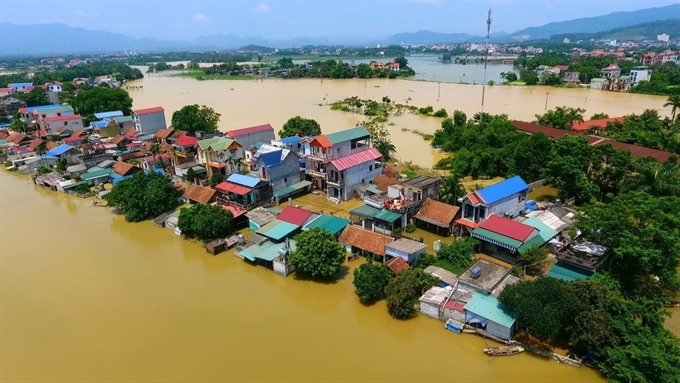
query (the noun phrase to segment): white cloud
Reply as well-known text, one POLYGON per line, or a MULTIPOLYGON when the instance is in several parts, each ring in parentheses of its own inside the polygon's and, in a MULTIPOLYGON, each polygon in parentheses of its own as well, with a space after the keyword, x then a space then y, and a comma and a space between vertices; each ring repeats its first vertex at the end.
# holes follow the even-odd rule
POLYGON ((200 26, 204 28, 207 28, 212 22, 213 21, 204 14, 199 12, 200 13, 196 13, 192 16, 192 20, 200 26))
POLYGON ((266 13, 270 11, 270 7, 267 5, 263 3, 261 3, 254 8, 253 9, 254 11, 260 13, 266 13))

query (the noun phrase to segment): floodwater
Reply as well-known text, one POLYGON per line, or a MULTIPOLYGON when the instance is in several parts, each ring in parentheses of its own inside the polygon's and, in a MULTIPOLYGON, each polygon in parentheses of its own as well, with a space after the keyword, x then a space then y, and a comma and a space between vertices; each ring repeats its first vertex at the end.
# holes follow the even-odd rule
POLYGON ((458 335, 444 330, 442 322, 420 316, 406 322, 391 319, 383 302, 369 307, 360 304, 353 291, 351 272, 360 262, 351 262, 344 278, 335 283, 318 283, 282 276, 260 267, 253 267, 230 254, 208 255, 198 243, 187 241, 149 222, 130 224, 104 207, 92 207, 90 201, 37 188, 27 179, 0 170, 0 382, 75 382, 256 381, 323 382, 366 381, 582 382, 587 383, 604 381, 593 369, 575 368, 525 354, 492 360, 481 352, 488 342, 474 335, 458 335))
MULTIPOLYGON (((238 80, 212 80, 204 81, 170 76, 166 73, 146 74, 144 79, 134 81, 129 85, 143 85, 143 89, 130 90, 134 108, 164 106, 166 119, 170 125, 172 113, 189 104, 208 105, 221 114, 220 129, 224 131, 269 123, 277 132, 289 118, 298 115, 317 120, 325 133, 352 127, 368 118, 362 115, 331 110, 328 104, 352 96, 367 99, 381 100, 384 95, 396 102, 422 107, 432 105, 435 111, 443 107, 451 113, 455 109, 462 110, 470 117, 481 110, 482 86, 478 85, 424 81, 377 79, 364 80, 292 79, 238 80)), ((663 109, 666 97, 601 91, 576 88, 486 86, 484 111, 495 114, 503 113, 514 119, 532 121, 536 113, 543 113, 546 108, 564 105, 586 109, 586 118, 597 112, 607 113, 611 116, 639 113, 649 108, 659 110, 661 114, 670 115, 670 108, 663 109)), ((391 117, 386 125, 397 150, 396 159, 413 163, 423 167, 432 167, 442 155, 413 130, 432 135, 441 125, 441 118, 409 114, 391 117)))

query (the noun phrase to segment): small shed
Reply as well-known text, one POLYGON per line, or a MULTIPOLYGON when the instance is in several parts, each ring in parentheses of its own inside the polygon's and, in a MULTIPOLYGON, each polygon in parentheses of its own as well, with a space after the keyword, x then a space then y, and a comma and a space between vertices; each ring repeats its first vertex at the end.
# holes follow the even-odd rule
POLYGON ((451 205, 428 198, 425 202, 422 207, 414 217, 414 221, 417 225, 426 229, 433 229, 437 232, 442 231, 449 235, 453 232, 454 220, 460 209, 459 207, 451 205))
POLYGON ((392 273, 396 275, 402 271, 407 270, 411 267, 410 266, 403 258, 399 257, 395 257, 390 259, 385 262, 385 266, 387 266, 392 272, 392 273))
POLYGON ((425 268, 424 272, 439 279, 441 281, 442 287, 449 286, 455 286, 458 280, 457 276, 453 273, 440 267, 430 265, 425 268))
POLYGON ((400 238, 386 245, 385 254, 392 257, 397 257, 401 258, 409 264, 412 265, 416 263, 421 253, 424 253, 428 246, 423 243, 405 238, 400 238))
POLYGON ((245 213, 249 220, 249 226, 250 230, 255 231, 269 223, 276 218, 276 215, 263 207, 258 207, 245 213))
POLYGON ((505 340, 510 340, 514 334, 517 328, 517 323, 515 318, 509 314, 501 303, 493 296, 477 292, 469 302, 465 306, 465 323, 478 326, 492 335, 505 340))
POLYGON ((440 304, 446 300, 453 290, 453 288, 449 286, 445 287, 433 286, 419 298, 420 306, 420 312, 435 319, 440 319, 440 304))

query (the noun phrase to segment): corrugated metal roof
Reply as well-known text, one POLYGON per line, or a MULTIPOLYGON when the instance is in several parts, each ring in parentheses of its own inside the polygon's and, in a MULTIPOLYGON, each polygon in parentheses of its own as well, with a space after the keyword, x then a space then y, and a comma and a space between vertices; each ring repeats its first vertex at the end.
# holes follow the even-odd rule
POLYGON ((327 134, 324 136, 333 144, 335 144, 347 141, 368 138, 370 137, 370 133, 363 127, 356 127, 354 128, 348 129, 327 134))
POLYGON ((596 274, 593 272, 589 272, 558 261, 549 271, 548 276, 550 277, 567 281, 582 280, 591 278, 596 274))
POLYGON ((81 174, 80 178, 83 180, 90 180, 111 175, 113 171, 112 169, 104 169, 100 170, 88 172, 81 174))
POLYGON ((279 241, 285 238, 293 233, 300 228, 300 227, 291 223, 279 220, 280 219, 275 219, 266 225, 259 228, 256 232, 257 233, 277 241, 279 241))
POLYGON ((332 144, 328 138, 324 135, 318 135, 310 142, 310 146, 317 147, 329 148, 332 147, 332 144))
POLYGON ((225 181, 215 186, 216 189, 223 192, 230 192, 239 195, 244 195, 252 191, 252 189, 250 188, 235 184, 230 182, 225 181))
POLYGON ((276 166, 282 163, 283 153, 283 149, 265 152, 259 154, 259 159, 263 161, 266 167, 276 166))
POLYGON ((236 174, 238 173, 232 173, 227 179, 227 181, 237 184, 245 186, 251 188, 255 187, 260 182, 259 178, 246 175, 236 174))
POLYGON ((240 137, 241 136, 256 133, 271 131, 273 136, 273 128, 270 124, 261 125, 245 128, 234 130, 227 132, 227 135, 232 138, 240 137))
POLYGON ((375 148, 370 148, 370 149, 359 152, 338 158, 331 161, 331 164, 339 171, 340 171, 371 161, 375 160, 382 157, 382 154, 375 148))
POLYGON ((539 219, 535 217, 530 217, 525 220, 522 223, 526 225, 531 226, 539 230, 539 234, 544 242, 547 242, 559 233, 547 225, 539 219))
POLYGON ((298 226, 302 226, 307 219, 312 215, 312 212, 305 209, 295 207, 291 206, 286 206, 278 216, 277 219, 283 221, 288 222, 294 224, 298 226))
POLYGON ((343 230, 346 226, 350 224, 350 221, 339 217, 323 214, 314 220, 303 227, 303 230, 309 230, 318 227, 330 231, 334 235, 336 235, 343 230))
POLYGON ((535 229, 534 227, 528 225, 513 221, 507 218, 503 218, 492 214, 489 218, 480 224, 479 228, 484 229, 507 237, 518 241, 523 242, 530 236, 535 229))
POLYGON ((124 115, 122 111, 118 110, 114 111, 111 111, 96 113, 94 115, 97 119, 101 119, 115 117, 123 116, 124 115))
POLYGON ((520 246, 522 245, 522 241, 516 240, 500 234, 487 230, 480 228, 476 228, 471 233, 473 237, 485 240, 488 240, 492 243, 498 242, 502 244, 507 246, 508 248, 516 250, 520 246))
POLYGON ((161 107, 154 107, 150 108, 134 110, 134 113, 138 115, 144 115, 153 113, 164 112, 164 109, 161 107))
POLYGON ((528 185, 524 182, 520 176, 515 176, 484 188, 477 191, 477 192, 484 200, 487 204, 491 204, 514 194, 524 191, 528 189, 528 185))
POLYGON ((70 145, 62 144, 57 147, 45 153, 45 156, 50 157, 56 157, 70 150, 74 148, 70 145))
POLYGON ((514 324, 516 319, 511 316, 504 311, 504 307, 495 297, 478 292, 477 292, 467 304, 465 304, 465 310, 469 311, 477 315, 499 324, 510 329, 514 324))

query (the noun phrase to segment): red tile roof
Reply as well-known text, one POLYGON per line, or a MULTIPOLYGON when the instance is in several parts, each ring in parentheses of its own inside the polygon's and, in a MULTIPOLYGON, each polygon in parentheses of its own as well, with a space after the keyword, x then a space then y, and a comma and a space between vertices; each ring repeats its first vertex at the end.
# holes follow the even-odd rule
POLYGON ((460 208, 456 206, 451 205, 428 198, 414 217, 429 223, 435 224, 442 227, 449 227, 457 214, 460 208))
POLYGON ((386 266, 395 274, 397 274, 402 271, 407 270, 411 267, 410 266, 403 258, 399 257, 395 257, 385 262, 385 266, 386 266))
POLYGON ((308 210, 291 206, 286 206, 283 210, 277 217, 279 220, 294 224, 298 226, 303 226, 304 222, 313 214, 308 210))
POLYGON ((461 225, 469 227, 474 229, 475 228, 479 227, 479 224, 475 222, 468 220, 464 218, 460 218, 455 222, 461 225))
POLYGON ((225 181, 215 186, 218 191, 226 192, 230 192, 239 195, 244 195, 253 190, 247 187, 235 184, 230 182, 225 181))
POLYGON ((154 107, 150 108, 134 110, 134 113, 138 115, 143 115, 161 112, 164 112, 164 109, 161 107, 154 107))
POLYGON ((31 151, 35 150, 35 148, 45 141, 39 138, 34 138, 36 139, 31 140, 27 148, 28 149, 31 151))
POLYGON ((117 161, 113 166, 113 172, 121 176, 125 176, 132 173, 135 169, 139 169, 132 165, 125 162, 117 161))
POLYGON ((60 145, 56 142, 52 141, 48 141, 46 145, 48 150, 48 151, 53 149, 59 146, 60 145))
POLYGON ((13 132, 5 139, 7 142, 11 142, 15 144, 18 144, 24 140, 27 136, 18 132, 13 132))
POLYGON ((184 135, 177 139, 175 143, 175 145, 184 147, 187 146, 194 146, 198 141, 199 140, 195 137, 184 135))
POLYGON ((118 134, 120 135, 115 136, 109 143, 116 145, 118 145, 122 142, 127 139, 125 136, 118 134))
POLYGON ((383 175, 377 175, 373 181, 373 183, 377 185, 376 189, 383 192, 387 191, 389 186, 394 185, 399 183, 400 182, 396 178, 390 177, 383 175))
POLYGON ((591 120, 582 122, 575 122, 572 126, 572 131, 587 131, 593 128, 598 128, 602 129, 606 128, 608 123, 617 122, 623 122, 625 117, 617 117, 615 118, 611 118, 591 120))
POLYGON ((382 154, 375 148, 370 148, 370 149, 359 152, 338 158, 331 161, 331 164, 339 171, 340 171, 371 161, 375 160, 382 157, 382 154))
POLYGON ((324 135, 318 135, 310 142, 310 146, 317 147, 329 148, 332 147, 332 144, 328 138, 324 135))
POLYGON ((160 129, 154 133, 154 138, 161 139, 167 138, 168 136, 172 134, 173 130, 169 129, 160 129))
POLYGON ((620 142, 618 141, 605 139, 600 141, 595 144, 595 146, 610 144, 613 148, 626 150, 630 152, 633 156, 638 157, 644 157, 646 156, 655 158, 659 162, 666 162, 674 154, 672 153, 659 150, 626 143, 620 142))
POLYGON ((394 241, 394 239, 374 232, 362 229, 354 225, 347 225, 339 237, 339 242, 367 251, 377 255, 384 256, 385 254, 385 246, 394 241))
POLYGON ((73 120, 82 119, 81 115, 80 114, 77 114, 73 115, 66 115, 51 117, 47 117, 42 120, 45 122, 51 122, 62 121, 73 120))
POLYGON ((273 128, 270 124, 261 125, 245 128, 234 130, 227 132, 227 134, 231 139, 242 136, 250 134, 263 132, 271 130, 273 133, 273 128))
POLYGON ((523 242, 536 230, 535 228, 512 220, 507 218, 500 217, 495 215, 492 215, 479 225, 480 228, 511 238, 523 242))
POLYGON ((70 135, 72 136, 63 139, 62 141, 65 142, 74 142, 82 140, 80 139, 82 138, 76 135, 70 135))
POLYGON ((468 199, 474 204, 479 204, 480 200, 474 192, 467 194, 468 199))
POLYGON ((198 185, 192 184, 184 193, 183 197, 189 200, 205 204, 209 203, 215 195, 216 190, 198 185))

